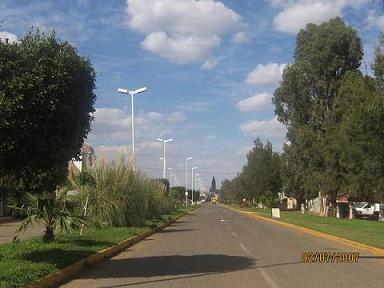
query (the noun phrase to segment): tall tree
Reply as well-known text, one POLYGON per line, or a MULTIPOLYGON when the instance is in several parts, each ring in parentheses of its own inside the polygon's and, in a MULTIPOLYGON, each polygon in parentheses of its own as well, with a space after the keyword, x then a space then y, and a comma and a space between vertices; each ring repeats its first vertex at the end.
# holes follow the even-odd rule
POLYGON ((287 137, 290 143, 286 150, 290 165, 290 172, 294 179, 289 185, 298 185, 290 189, 298 191, 300 197, 316 194, 319 190, 329 195, 331 185, 324 185, 324 179, 327 174, 338 175, 334 171, 330 171, 326 166, 323 146, 328 144, 322 140, 326 134, 326 121, 327 113, 331 109, 344 75, 349 71, 357 71, 363 56, 361 42, 355 30, 346 26, 341 18, 336 18, 320 25, 310 24, 298 33, 293 63, 285 69, 280 87, 275 91, 273 99, 278 120, 287 125, 288 130, 287 137))
POLYGON ((376 80, 368 76, 362 76, 360 72, 350 72, 344 78, 340 86, 339 92, 334 102, 333 108, 328 114, 328 131, 326 139, 327 143, 325 152, 328 170, 332 170, 335 175, 330 175, 332 186, 337 188, 343 192, 348 194, 358 200, 373 201, 378 201, 383 199, 382 191, 384 190, 384 152, 382 148, 384 144, 384 132, 383 128, 384 118, 384 99, 383 94, 380 94, 380 86, 376 80))
POLYGON ((28 191, 52 191, 64 178, 67 172, 67 164, 69 160, 78 155, 84 139, 90 130, 90 124, 94 110, 95 94, 95 72, 89 60, 79 55, 77 50, 67 42, 63 42, 57 39, 54 33, 46 35, 36 31, 28 34, 17 43, 12 44, 0 43, 0 177, 7 175, 12 175, 19 179, 22 189, 28 191))

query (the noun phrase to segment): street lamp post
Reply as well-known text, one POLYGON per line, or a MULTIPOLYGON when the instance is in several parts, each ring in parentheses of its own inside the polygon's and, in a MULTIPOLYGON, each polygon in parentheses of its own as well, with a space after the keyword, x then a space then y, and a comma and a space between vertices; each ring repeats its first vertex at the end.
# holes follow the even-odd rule
POLYGON ((170 170, 170 179, 169 177, 170 182, 170 186, 172 187, 173 175, 172 170, 173 169, 169 167, 166 169, 170 170))
POLYGON ((131 121, 132 139, 132 168, 134 172, 135 170, 135 139, 134 120, 134 96, 140 93, 147 91, 147 87, 143 87, 138 89, 131 91, 133 90, 121 89, 123 88, 118 88, 118 91, 119 93, 128 94, 131 96, 131 121))
POLYGON ((199 182, 200 178, 199 179, 200 174, 197 173, 195 176, 196 178, 196 184, 197 182, 196 189, 197 187, 199 191, 200 190, 199 186, 199 182))
POLYGON ((194 195, 194 189, 193 184, 194 186, 194 179, 193 172, 196 168, 197 170, 197 167, 192 167, 191 171, 192 175, 191 174, 192 178, 191 176, 192 181, 191 179, 192 183, 192 206, 194 203, 194 197, 193 199, 194 195))
POLYGON ((188 176, 187 163, 189 160, 192 160, 192 157, 186 157, 186 161, 185 176, 185 186, 186 192, 185 190, 186 195, 188 195, 187 180, 188 176))
POLYGON ((165 139, 157 138, 157 141, 162 142, 163 142, 163 179, 165 179, 166 175, 165 176, 166 172, 165 174, 166 166, 166 143, 169 142, 173 141, 173 138, 169 139, 165 139))

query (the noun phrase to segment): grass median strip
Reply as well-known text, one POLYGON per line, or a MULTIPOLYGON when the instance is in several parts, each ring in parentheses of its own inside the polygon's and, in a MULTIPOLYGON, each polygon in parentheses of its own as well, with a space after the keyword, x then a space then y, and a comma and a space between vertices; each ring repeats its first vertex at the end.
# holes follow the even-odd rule
POLYGON ((56 241, 50 243, 46 243, 42 241, 41 237, 37 237, 14 244, 8 244, 0 245, 0 287, 18 287, 30 284, 44 277, 95 253, 105 248, 115 245, 121 241, 143 233, 164 223, 169 222, 181 215, 186 213, 192 209, 180 208, 166 215, 163 215, 161 219, 147 221, 146 226, 142 227, 119 227, 99 229, 87 229, 83 236, 66 234, 58 235, 56 241))
MULTIPOLYGON (((357 219, 340 219, 333 217, 322 217, 315 215, 304 214, 303 216, 300 212, 293 212, 281 211, 280 214, 281 218, 275 220, 288 223, 322 232, 343 238, 358 242, 380 248, 384 249, 384 222, 373 221, 357 219)), ((263 217, 271 218, 271 209, 252 208, 254 207, 246 208, 241 208, 237 206, 229 206, 242 211, 250 212, 254 212, 263 217)))

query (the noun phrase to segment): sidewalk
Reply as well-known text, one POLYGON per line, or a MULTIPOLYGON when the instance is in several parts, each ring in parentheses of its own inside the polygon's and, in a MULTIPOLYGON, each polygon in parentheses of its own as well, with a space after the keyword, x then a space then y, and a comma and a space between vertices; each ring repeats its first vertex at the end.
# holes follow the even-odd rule
MULTIPOLYGON (((3 244, 7 243, 12 242, 16 229, 17 229, 21 222, 20 220, 10 219, 3 219, 5 220, 0 222, 0 245, 3 244)), ((32 226, 23 233, 20 233, 19 236, 20 240, 24 240, 35 236, 42 235, 44 229, 45 228, 40 225, 34 225, 32 228, 32 226)))

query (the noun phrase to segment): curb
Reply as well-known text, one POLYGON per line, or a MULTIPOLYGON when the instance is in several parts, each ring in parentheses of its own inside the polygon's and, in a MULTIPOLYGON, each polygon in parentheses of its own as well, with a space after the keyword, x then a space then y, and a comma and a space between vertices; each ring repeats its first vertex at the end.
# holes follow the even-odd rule
POLYGON ((116 255, 126 248, 130 247, 139 242, 143 239, 165 228, 171 224, 175 222, 182 217, 188 215, 193 209, 184 214, 178 216, 172 220, 152 229, 148 231, 120 242, 112 246, 99 251, 64 268, 52 274, 50 274, 42 278, 30 286, 28 287, 35 288, 48 288, 55 287, 69 280, 82 271, 99 263, 106 259, 116 255))
POLYGON ((251 217, 259 219, 263 221, 271 223, 276 224, 299 231, 321 238, 333 241, 358 249, 364 250, 376 256, 384 256, 384 249, 383 249, 365 244, 351 240, 336 236, 323 232, 289 223, 284 222, 258 215, 257 212, 250 212, 238 210, 234 208, 221 204, 219 204, 220 206, 251 217))

